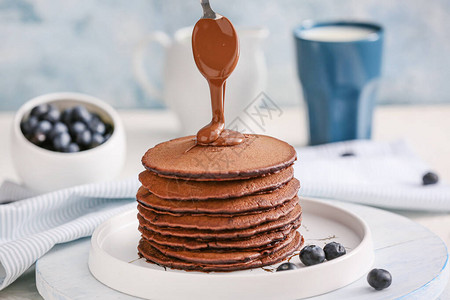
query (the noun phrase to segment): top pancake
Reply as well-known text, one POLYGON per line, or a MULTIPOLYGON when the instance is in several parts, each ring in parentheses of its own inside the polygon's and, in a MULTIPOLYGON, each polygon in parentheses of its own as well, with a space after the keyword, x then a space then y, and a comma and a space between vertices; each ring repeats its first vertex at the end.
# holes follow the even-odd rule
POLYGON ((161 176, 172 178, 176 178, 205 181, 210 180, 231 180, 252 178, 276 172, 292 164, 296 158, 296 153, 293 147, 284 142, 272 137, 261 135, 246 134, 244 142, 238 145, 221 147, 215 146, 195 146, 194 136, 189 136, 176 139, 161 143, 150 149, 146 152, 142 159, 142 163, 146 169, 154 172, 161 176))

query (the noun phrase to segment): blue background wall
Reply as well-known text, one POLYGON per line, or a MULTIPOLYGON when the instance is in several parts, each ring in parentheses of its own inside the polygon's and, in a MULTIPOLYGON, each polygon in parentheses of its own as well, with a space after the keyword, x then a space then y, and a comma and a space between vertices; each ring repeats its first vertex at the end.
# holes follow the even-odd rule
MULTIPOLYGON (((133 52, 140 40, 153 30, 163 30, 171 34, 180 27, 193 25, 202 13, 198 0, 17 0, 0 0, 0 109, 15 109, 28 99, 43 93, 58 91, 77 91, 87 93, 103 98, 117 107, 161 107, 157 99, 149 99, 136 81, 132 69, 133 52)), ((353 19, 372 20, 383 24, 387 30, 383 71, 384 75, 379 103, 431 103, 450 102, 450 0, 281 0, 277 1, 257 0, 212 0, 212 5, 215 10, 229 17, 236 26, 266 26, 270 31, 270 36, 264 44, 270 75, 270 81, 266 92, 280 104, 289 105, 301 101, 300 89, 297 81, 293 53, 292 28, 305 19, 353 19)), ((153 78, 161 85, 160 79, 163 57, 162 51, 156 47, 149 50, 146 66, 153 78)))

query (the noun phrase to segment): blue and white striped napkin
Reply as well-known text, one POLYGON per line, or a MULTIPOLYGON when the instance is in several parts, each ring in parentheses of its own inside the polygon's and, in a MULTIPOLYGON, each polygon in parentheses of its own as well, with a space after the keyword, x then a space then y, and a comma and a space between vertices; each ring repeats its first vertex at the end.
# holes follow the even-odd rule
POLYGON ((101 223, 114 215, 135 207, 135 195, 139 185, 137 178, 123 181, 84 185, 57 191, 50 193, 32 197, 29 191, 9 182, 4 183, 0 189, 0 203, 11 202, 7 204, 0 204, 0 291, 9 285, 28 269, 39 258, 49 251, 55 244, 67 242, 91 235, 95 228, 101 223))
POLYGON ((446 184, 441 181, 437 184, 422 186, 422 178, 424 174, 430 171, 430 167, 414 154, 410 146, 405 141, 385 142, 378 142, 362 140, 358 140, 297 149, 298 160, 295 165, 295 175, 301 183, 300 195, 341 200, 375 206, 396 209, 434 211, 450 211, 450 185, 446 184), (355 156, 340 156, 345 153, 351 153, 355 156))

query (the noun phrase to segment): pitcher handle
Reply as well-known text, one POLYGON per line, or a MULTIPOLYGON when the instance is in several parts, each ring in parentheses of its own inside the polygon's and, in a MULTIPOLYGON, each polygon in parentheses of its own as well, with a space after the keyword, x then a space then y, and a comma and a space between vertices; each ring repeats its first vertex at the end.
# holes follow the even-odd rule
POLYGON ((163 99, 163 93, 161 89, 157 88, 155 84, 151 81, 145 68, 144 65, 145 50, 150 43, 155 42, 162 46, 166 50, 171 44, 171 40, 169 36, 165 33, 161 31, 154 31, 141 40, 134 50, 133 61, 133 72, 137 80, 144 90, 151 98, 161 100, 163 99))

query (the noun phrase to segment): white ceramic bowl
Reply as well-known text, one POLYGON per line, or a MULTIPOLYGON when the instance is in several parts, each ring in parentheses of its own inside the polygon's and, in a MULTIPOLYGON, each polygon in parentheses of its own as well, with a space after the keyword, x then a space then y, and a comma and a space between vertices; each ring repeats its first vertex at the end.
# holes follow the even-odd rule
POLYGON ((17 112, 14 118, 12 129, 11 153, 14 165, 25 186, 38 192, 47 192, 72 186, 114 179, 120 172, 124 164, 126 152, 126 142, 123 124, 117 112, 109 105, 97 98, 83 94, 73 93, 53 93, 43 95, 32 99, 24 104, 17 112), (89 111, 97 113, 103 120, 112 124, 114 129, 110 138, 103 144, 91 149, 74 153, 64 153, 47 150, 36 145, 27 140, 21 131, 20 126, 21 121, 28 116, 32 108, 43 103, 51 103, 61 109, 81 104, 85 106, 89 111))

